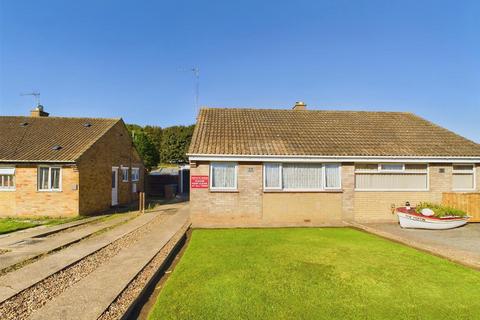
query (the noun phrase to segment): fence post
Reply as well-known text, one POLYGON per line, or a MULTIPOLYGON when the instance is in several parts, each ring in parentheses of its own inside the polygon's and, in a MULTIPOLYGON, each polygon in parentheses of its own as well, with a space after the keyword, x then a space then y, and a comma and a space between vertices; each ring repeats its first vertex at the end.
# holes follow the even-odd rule
POLYGON ((145 192, 139 192, 139 211, 142 213, 146 212, 145 211, 145 192))

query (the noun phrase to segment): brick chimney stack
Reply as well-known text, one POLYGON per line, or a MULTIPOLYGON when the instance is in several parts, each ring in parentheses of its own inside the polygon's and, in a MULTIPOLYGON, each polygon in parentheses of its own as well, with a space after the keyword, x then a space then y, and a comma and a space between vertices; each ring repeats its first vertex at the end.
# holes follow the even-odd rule
POLYGON ((306 106, 307 106, 304 102, 300 101, 297 101, 293 107, 292 109, 295 110, 306 110, 306 106))
POLYGON ((30 111, 30 116, 33 117, 48 117, 49 115, 49 113, 45 112, 43 106, 39 104, 36 108, 30 111))

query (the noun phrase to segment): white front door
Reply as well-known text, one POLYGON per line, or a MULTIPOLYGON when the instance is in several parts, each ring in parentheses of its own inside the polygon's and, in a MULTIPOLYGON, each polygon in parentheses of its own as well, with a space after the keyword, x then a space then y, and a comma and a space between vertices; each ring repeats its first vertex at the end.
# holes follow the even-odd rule
POLYGON ((118 203, 118 167, 112 167, 112 176, 111 180, 112 192, 112 206, 117 205, 118 203))

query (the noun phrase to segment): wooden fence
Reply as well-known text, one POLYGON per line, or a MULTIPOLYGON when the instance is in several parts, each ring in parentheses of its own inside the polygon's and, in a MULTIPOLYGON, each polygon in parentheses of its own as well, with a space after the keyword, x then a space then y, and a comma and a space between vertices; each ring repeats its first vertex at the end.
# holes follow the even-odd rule
POLYGON ((456 208, 464 211, 468 213, 472 218, 468 221, 473 222, 480 222, 480 193, 443 193, 442 204, 456 208))

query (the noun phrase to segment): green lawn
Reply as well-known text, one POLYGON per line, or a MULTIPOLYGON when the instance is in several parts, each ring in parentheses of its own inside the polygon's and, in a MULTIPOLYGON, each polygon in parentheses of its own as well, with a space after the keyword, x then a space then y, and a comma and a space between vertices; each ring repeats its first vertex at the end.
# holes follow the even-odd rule
POLYGON ((65 218, 57 218, 37 217, 34 218, 0 218, 0 234, 10 233, 11 232, 33 227, 40 225, 55 225, 64 223, 80 219, 83 217, 65 218))
POLYGON ((443 259, 356 230, 345 228, 291 228, 287 229, 258 229, 194 230, 188 248, 163 288, 148 319, 480 319, 480 272, 455 264, 443 259))

